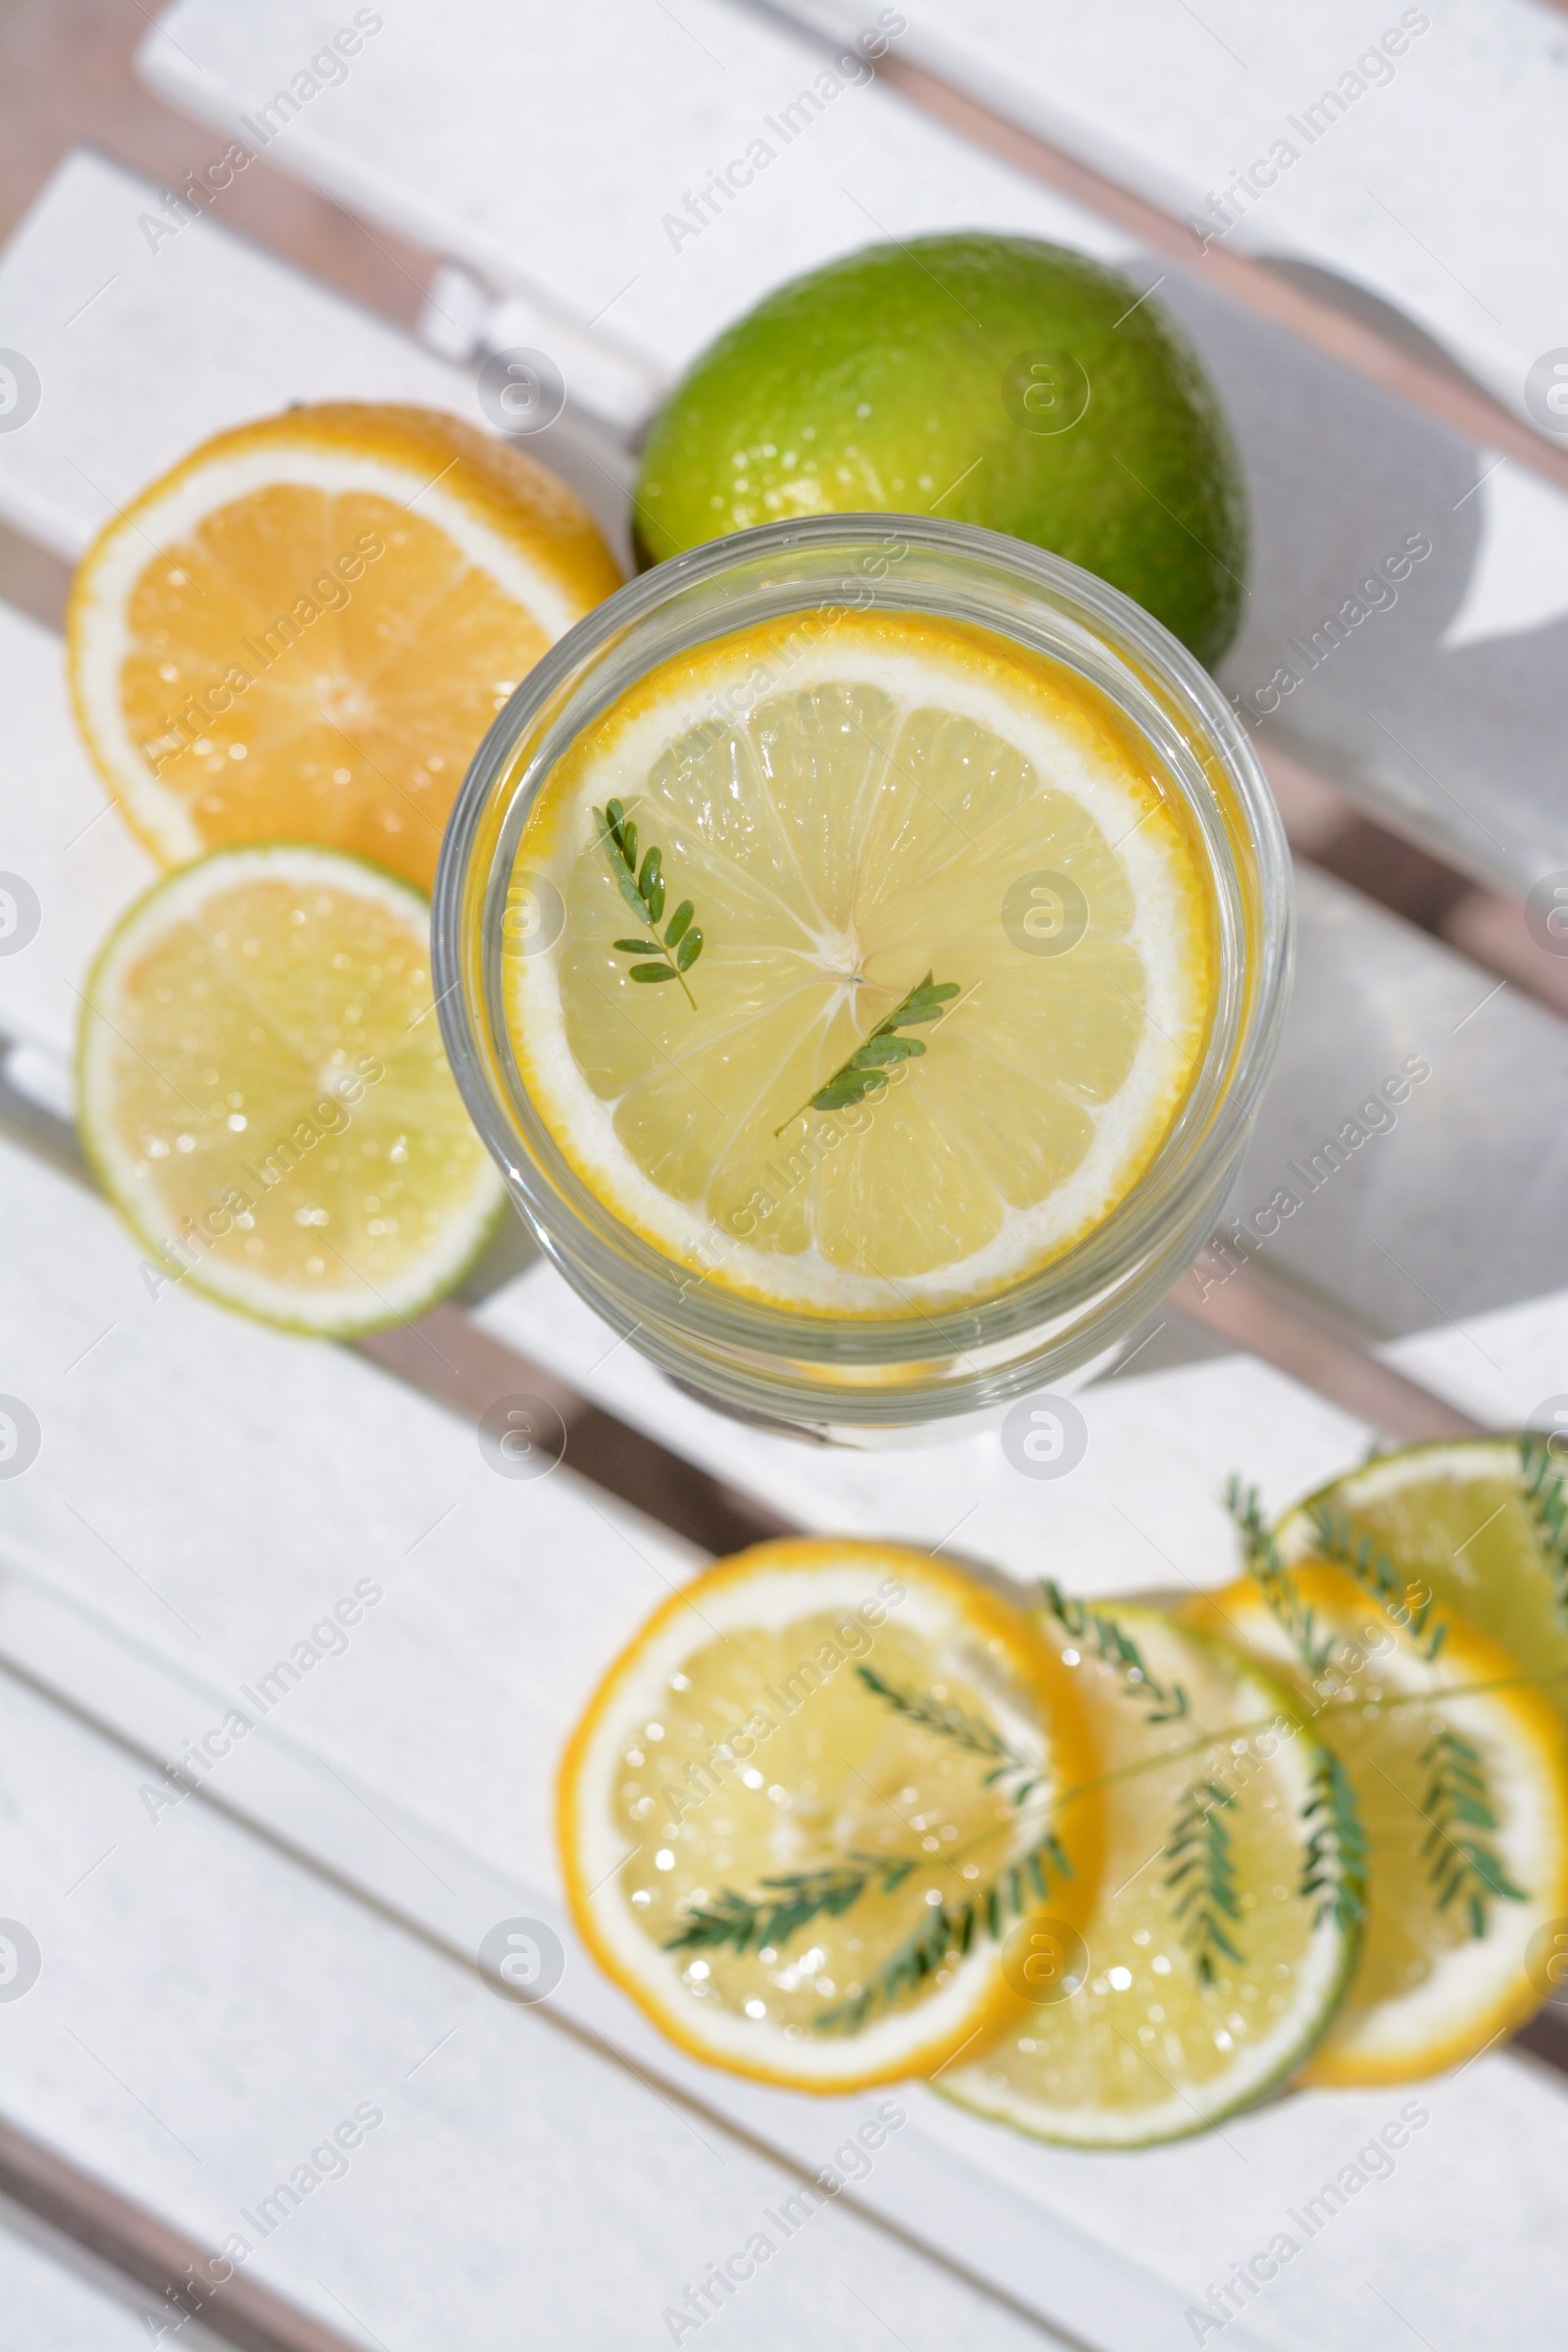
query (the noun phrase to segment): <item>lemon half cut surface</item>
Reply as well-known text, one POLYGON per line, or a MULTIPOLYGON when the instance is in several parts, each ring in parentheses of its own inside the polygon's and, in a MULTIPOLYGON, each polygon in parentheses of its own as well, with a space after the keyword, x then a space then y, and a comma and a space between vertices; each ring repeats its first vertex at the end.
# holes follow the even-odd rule
POLYGON ((153 886, 110 937, 89 979, 79 1041, 78 1102, 84 1146, 104 1188, 164 1273, 268 1321, 336 1338, 413 1317, 451 1288, 484 1247, 504 1207, 504 1185, 469 1122, 445 1060, 431 995, 428 902, 402 879, 356 858, 306 845, 219 852, 153 886))
POLYGON ((944 2073, 938 2087, 955 2101, 1040 2137, 1092 2147, 1138 2147, 1200 2132, 1290 2079, 1324 2033, 1346 1988, 1359 1932, 1319 1887, 1303 1888, 1325 1756, 1293 1697, 1252 1660, 1151 1608, 1116 1601, 1093 1605, 1072 1633, 1044 1613, 1038 1620, 1072 1667, 1104 1776, 1104 1858, 1099 1898, 1084 1924, 1076 1969, 1043 1973, 1030 2010, 986 2050, 944 2073), (1220 1878, 1236 1908, 1216 1908, 1219 1941, 1197 1931, 1207 1890, 1196 1858, 1218 1838, 1220 1878), (1194 1825, 1193 1841, 1173 1860, 1171 1845, 1184 1819, 1194 1825))
POLYGON ((1185 1101, 1208 1038, 1218 955, 1212 887, 1184 807, 1129 734, 1065 668, 966 624, 913 613, 818 611, 711 640, 653 669, 578 738, 546 778, 521 833, 514 881, 546 879, 565 908, 556 945, 506 959, 508 1019, 523 1088, 575 1174, 606 1208, 662 1253, 758 1301, 835 1317, 897 1318, 989 1298, 1027 1278, 1097 1227, 1139 1182, 1185 1101), (652 916, 640 920, 604 839, 612 801, 634 829, 638 882, 657 852, 652 916), (956 993, 900 1043, 876 1034, 925 978, 956 993), (880 1065, 879 1082, 811 1102, 857 1055, 880 1065), (683 909, 702 938, 700 959, 684 964, 664 936, 683 909))
POLYGON ((1530 1977, 1531 1940, 1568 1914, 1568 1732, 1557 1709, 1508 1652, 1446 1606, 1416 1625, 1397 1623, 1340 1566, 1303 1561, 1291 1570, 1297 1591, 1329 1653, 1320 1673, 1310 1674, 1257 1583, 1250 1577, 1187 1605, 1196 1621, 1252 1649, 1291 1685, 1352 1784, 1368 1842, 1368 1912, 1362 1947, 1346 1998, 1302 2077, 1314 2083, 1356 2084, 1416 2080, 1462 2063, 1534 2014, 1544 1994, 1530 1977))
POLYGON ((181 864, 211 848, 265 839, 315 839, 377 859, 429 889, 451 803, 478 741, 521 676, 568 627, 621 583, 618 569, 586 509, 566 485, 531 460, 443 412, 345 402, 302 407, 223 432, 200 447, 109 521, 79 567, 67 631, 77 719, 97 766, 135 829, 164 864, 181 864))
POLYGON ((677 2044, 724 2069, 805 2089, 831 2091, 930 2072, 970 2038, 1001 2029, 1019 2006, 1001 1972, 987 1890, 1000 1886, 1008 1918, 1047 1899, 1054 1914, 1077 1920, 1093 1900, 1099 1862, 1099 1799, 1090 1792, 1053 1812, 1052 1800, 1094 1773, 1071 1677, 1020 1613, 923 1553, 870 1543, 794 1540, 759 1545, 691 1582, 658 1611, 606 1675, 567 1746, 559 1783, 559 1839, 574 1919, 599 1961, 677 2044), (917 1700, 997 1736, 1011 1761, 915 1718, 917 1700), (889 1981, 878 1973, 915 1941, 927 1945, 927 1965, 889 1981), (1036 1871, 1028 1859, 1049 1827, 1056 1842, 1036 1871), (796 1922, 776 1909, 815 1886, 796 1922))

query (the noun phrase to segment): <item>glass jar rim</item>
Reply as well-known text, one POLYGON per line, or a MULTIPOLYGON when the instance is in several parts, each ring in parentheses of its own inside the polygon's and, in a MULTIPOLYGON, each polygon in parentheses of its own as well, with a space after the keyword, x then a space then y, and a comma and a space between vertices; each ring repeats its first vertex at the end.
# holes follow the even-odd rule
POLYGON ((1290 863, 1281 821, 1251 745, 1218 685, 1170 632, 1120 591, 1062 558, 996 532, 928 516, 866 513, 773 523, 704 544, 638 576, 574 625, 518 685, 484 737, 460 791, 442 848, 433 910, 433 980, 447 1053, 469 1110, 548 1255, 596 1304, 647 1329, 675 1318, 688 1341, 757 1362, 800 1365, 865 1369, 986 1349, 1096 1297, 1118 1261, 1142 1261, 1188 1200, 1214 1192, 1215 1170, 1233 1165, 1254 1113, 1288 1009, 1293 956, 1290 863), (986 1298, 896 1316, 840 1318, 766 1302, 712 1282, 625 1227, 582 1182, 529 1102, 511 1049, 503 993, 501 921, 525 816, 566 745, 658 662, 749 624, 811 607, 949 613, 1076 667, 1118 706, 1180 792, 1206 847, 1220 910, 1221 969, 1208 1044, 1182 1104, 1148 1169, 1091 1231, 1031 1275, 986 1298))

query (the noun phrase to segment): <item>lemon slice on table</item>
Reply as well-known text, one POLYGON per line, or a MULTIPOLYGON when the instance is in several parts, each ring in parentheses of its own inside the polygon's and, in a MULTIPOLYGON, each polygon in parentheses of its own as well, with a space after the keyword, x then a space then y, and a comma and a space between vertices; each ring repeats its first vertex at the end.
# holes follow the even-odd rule
POLYGON ((1216 966, 1212 903, 1199 847, 1148 760, 1069 672, 976 629, 925 615, 807 612, 709 642, 657 667, 578 738, 549 776, 524 827, 516 866, 560 893, 565 920, 555 950, 508 958, 509 1018, 523 1083, 573 1170, 614 1215, 673 1258, 755 1299, 837 1317, 905 1316, 997 1293, 1037 1270, 1100 1223, 1149 1167, 1184 1100, 1207 1039, 1216 966))
POLYGON ((98 768, 135 829, 165 864, 179 864, 214 847, 266 839, 315 839, 373 858, 430 888, 446 816, 477 743, 517 681, 572 623, 619 585, 619 572, 582 502, 544 467, 447 414, 414 408, 343 403, 294 409, 209 439, 107 524, 81 563, 68 618, 69 662, 77 718, 98 768))
POLYGON ((1415 1607, 1429 1594, 1500 1642, 1568 1713, 1568 1527, 1564 1526, 1565 1470, 1544 1435, 1529 1434, 1439 1441, 1378 1456, 1309 1497, 1283 1518, 1276 1535, 1287 1561, 1312 1555, 1321 1545, 1319 1515, 1328 1514, 1337 1543, 1368 1545, 1410 1590, 1415 1607))
POLYGON ((1037 2136, 1083 2146, 1134 2148, 1203 2131, 1290 2078, 1324 2034, 1346 1989, 1358 1939, 1353 1857, 1335 1846, 1326 1752, 1280 1683, 1234 1648, 1152 1609, 1114 1600, 1038 1617, 1072 1669, 1106 1781, 1102 1891, 1079 1936, 1047 1919, 1022 1923, 1004 1949, 1004 1972, 1032 2004, 1025 2016, 980 2055, 941 2074, 935 2086, 955 2101, 1037 2136))
POLYGON ((598 1960, 664 2032, 692 2054, 735 2072, 808 2090, 835 2091, 928 2072, 973 2036, 1000 2029, 1019 2005, 998 1969, 998 1937, 1008 1922, 1048 1900, 1054 1916, 1083 1917, 1098 1875, 1099 1800, 1058 1801, 1094 1771, 1071 1677, 1022 1614, 920 1552, 868 1543, 799 1540, 760 1544, 694 1580, 652 1617, 601 1683, 564 1755, 559 1788, 559 1838, 573 1916, 598 1960))
POLYGON ((1290 1571, 1320 1660, 1314 1672, 1251 1577, 1187 1605, 1195 1621, 1251 1647, 1286 1679, 1312 1712, 1313 1728, 1341 1761, 1355 1793, 1369 1847, 1368 1915, 1361 1953, 1345 2002, 1302 2077, 1313 2083, 1355 2084, 1416 2080, 1460 2063, 1529 2018, 1544 1996, 1530 1970, 1532 1938, 1568 1913, 1568 1733, 1557 1710, 1501 1646, 1446 1609, 1431 1611, 1421 1626, 1396 1622, 1344 1568, 1308 1562, 1290 1571))
POLYGON ((78 1104, 82 1140, 102 1185, 150 1253, 150 1289, 170 1276, 270 1322, 339 1338, 416 1315, 458 1281, 488 1241, 505 1201, 502 1182, 466 1114, 443 1054, 430 990, 428 902, 401 879, 358 859, 307 845, 220 852, 153 886, 110 937, 90 977, 79 1035, 78 1104))

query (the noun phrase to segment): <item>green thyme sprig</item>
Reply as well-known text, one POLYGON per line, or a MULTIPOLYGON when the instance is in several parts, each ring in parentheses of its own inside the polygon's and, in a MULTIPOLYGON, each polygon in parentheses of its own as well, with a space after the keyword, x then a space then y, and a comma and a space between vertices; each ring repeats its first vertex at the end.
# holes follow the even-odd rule
POLYGON ((1499 1826, 1489 1799, 1483 1762, 1477 1749, 1446 1725, 1435 1732, 1420 1759, 1431 1775, 1419 1807, 1431 1825, 1421 1849, 1440 1911, 1458 1899, 1464 1906, 1474 1939, 1482 1939, 1488 1932, 1487 1902, 1493 1898, 1515 1901, 1529 1899, 1508 1878, 1502 1863, 1485 1838, 1499 1826))
POLYGON ((1397 1573, 1387 1553, 1374 1547, 1367 1533, 1355 1539, 1348 1515, 1335 1515, 1325 1503, 1309 1506, 1317 1553, 1348 1572, 1375 1599, 1394 1625, 1411 1634, 1429 1662, 1436 1660, 1449 1632, 1446 1620, 1441 1620, 1427 1631, 1437 1599, 1429 1588, 1423 1588, 1427 1596, 1417 1608, 1411 1605, 1409 1585, 1397 1573))
POLYGON ((1271 1611, 1284 1629, 1313 1680, 1325 1672, 1336 1644, 1333 1633, 1318 1638, 1314 1610, 1301 1600, 1298 1585, 1263 1515, 1257 1488, 1244 1488, 1239 1477, 1233 1475, 1226 1489, 1223 1502, 1243 1537, 1248 1570, 1257 1583, 1271 1611))
POLYGON ((940 1968, 951 1951, 965 1956, 980 1933, 1000 1942, 1011 1923, 1048 1898, 1053 1878, 1070 1879, 1072 1866, 1054 1834, 1049 1832, 982 1891, 935 1904, 852 1996, 818 2013, 812 2022, 816 2031, 855 2033, 907 1992, 915 1989, 940 1968))
POLYGON ((992 1761, 992 1768, 982 1775, 981 1786, 994 1786, 1016 1774, 1024 1777, 1007 1792, 1016 1806, 1044 1785, 1037 1762, 1011 1746, 983 1716, 966 1712, 955 1702, 936 1698, 934 1694, 888 1682, 874 1669, 861 1663, 855 1670, 864 1686, 893 1709, 926 1730, 992 1761))
POLYGON ((887 1084, 889 1070, 906 1059, 923 1056, 927 1049, 923 1041, 895 1035, 900 1029, 941 1020, 948 1002, 960 994, 959 983, 935 984, 933 972, 929 972, 862 1041, 837 1071, 804 1103, 773 1130, 775 1139, 808 1109, 830 1111, 857 1103, 887 1084))
POLYGON ((746 1895, 726 1887, 712 1900, 688 1912, 678 1933, 665 1940, 665 1950, 733 1948, 737 1954, 767 1948, 779 1949, 818 1916, 839 1917, 872 1886, 893 1893, 919 1865, 921 1856, 873 1857, 853 1853, 845 1860, 811 1871, 790 1873, 761 1880, 761 1892, 746 1895))
POLYGON ((612 943, 616 952, 658 959, 631 965, 629 976, 635 983, 654 984, 678 981, 694 1010, 696 1005, 685 977, 702 953, 705 935, 694 924, 694 903, 685 900, 676 907, 661 939, 656 929, 663 914, 666 894, 662 853, 656 846, 646 850, 639 873, 637 826, 626 818, 621 802, 612 798, 604 809, 593 808, 602 846, 623 900, 638 918, 656 930, 653 939, 618 939, 612 943))
POLYGON ((1208 1779, 1192 1784, 1183 1794, 1165 1852, 1173 1865, 1162 1882, 1167 1892, 1181 1890, 1172 1908, 1200 1984, 1212 1987, 1218 1977, 1216 1954, 1222 1954, 1237 1966, 1246 1965, 1224 1923, 1241 1923, 1233 1841, 1222 1815, 1236 1806, 1236 1794, 1208 1779))
POLYGON ((1520 1437, 1521 1469, 1525 1484, 1526 1499, 1552 1582, 1558 1618, 1568 1624, 1568 1494, 1561 1473, 1554 1467, 1550 1437, 1537 1431, 1526 1431, 1520 1437))
POLYGON ((1313 1772, 1308 1799, 1299 1815, 1307 1835, 1298 1892, 1305 1898, 1317 1897, 1314 1927, 1331 1916, 1344 1934, 1365 1919, 1369 1844, 1351 1783, 1338 1757, 1326 1750, 1313 1772))
POLYGON ((1148 1709, 1144 1719, 1150 1727, 1184 1720, 1190 1715, 1190 1700, 1182 1684, 1163 1685, 1148 1668, 1138 1644, 1127 1636, 1114 1616, 1089 1608, 1083 1602, 1066 1597, 1053 1579, 1043 1579, 1042 1590, 1046 1606, 1074 1642, 1092 1648, 1095 1654, 1120 1676, 1129 1695, 1148 1709))

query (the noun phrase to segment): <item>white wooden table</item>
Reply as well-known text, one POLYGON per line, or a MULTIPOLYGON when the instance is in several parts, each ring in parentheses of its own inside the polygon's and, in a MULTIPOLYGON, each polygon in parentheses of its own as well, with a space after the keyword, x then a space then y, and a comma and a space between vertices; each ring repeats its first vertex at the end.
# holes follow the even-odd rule
MULTIPOLYGON (((611 2351, 671 2341, 664 2311, 838 2144, 863 2103, 799 2099, 707 2072, 665 2045, 592 1967, 564 1918, 548 1818, 555 1754, 603 1662, 702 1551, 624 1496, 588 1437, 543 1481, 497 1479, 470 1424, 508 1350, 662 1447, 756 1509, 801 1525, 888 1533, 1088 1590, 1222 1582, 1232 1564, 1217 1490, 1239 1465, 1282 1501, 1355 1456, 1376 1431, 1255 1358, 1175 1347, 1174 1327, 1083 1397, 1092 1443, 1073 1477, 1046 1489, 1011 1471, 993 1438, 888 1454, 801 1451, 679 1396, 515 1247, 439 1329, 460 1356, 456 1411, 419 1339, 384 1348, 405 1370, 253 1328, 177 1290, 150 1299, 122 1229, 24 1119, 0 1144, 0 1386, 36 1413, 43 1445, 25 1475, 0 1480, 0 1910, 37 1940, 42 1973, 0 2023, 0 2349, 83 2352, 152 2340, 184 2265, 246 2238, 237 2286, 165 2343, 611 2351), (192 1793, 168 1802, 170 1763, 365 1581, 377 1598, 192 1793), (478 1939, 513 1916, 552 1925, 568 1955, 560 1990, 534 2008, 501 2000, 476 1971, 478 1939), (66 2223, 37 2218, 50 2164, 66 2223)), ((845 88, 750 206, 673 251, 661 215, 823 69, 814 34, 734 0, 612 0, 589 23, 529 0, 383 0, 358 53, 267 141, 269 157, 445 259, 422 347, 206 219, 149 244, 161 193, 92 153, 67 161, 0 259, 0 341, 33 360, 45 391, 36 416, 0 440, 0 517, 69 560, 124 497, 207 431, 301 397, 422 399, 477 419, 474 367, 487 347, 540 343, 560 357, 573 399, 542 448, 620 532, 631 429, 706 336, 781 275, 879 235, 977 222, 1059 237, 1156 277, 1121 228, 1010 171, 881 85, 845 88)), ((1431 571, 1294 715, 1292 744, 1461 866, 1519 891, 1568 857, 1561 655, 1568 514, 1542 474, 1489 453, 1196 281, 1167 285, 1239 421, 1260 514, 1254 603, 1225 678, 1235 692, 1396 529, 1432 528, 1431 571)), ((1389 1361, 1483 1422, 1516 1423, 1568 1385, 1568 1028, 1365 899, 1304 871, 1301 982, 1286 1051, 1232 1207, 1240 1218, 1407 1053, 1433 1065, 1403 1116, 1295 1220, 1264 1262, 1358 1321, 1389 1361)), ((910 2085, 887 2151, 711 2328, 749 2348, 1060 2344, 1149 2352, 1193 2341, 1187 2312, 1386 2120, 1388 2093, 1301 2095, 1163 2152, 1089 2159, 996 2132, 910 2085)), ((1505 398, 1523 351, 1557 330, 1540 303, 1561 203, 1564 27, 1534 7, 1441 8, 1337 146, 1508 323, 1500 342, 1326 173, 1278 217, 1295 258, 1359 280, 1505 398), (1465 205, 1437 163, 1459 89, 1476 153, 1501 157, 1491 208, 1465 205)), ((1560 2343, 1568 2084, 1517 2048, 1425 2088, 1433 2126, 1226 2336, 1246 2352, 1560 2343)), ((1196 19, 1127 0, 1093 15, 921 1, 899 47, 1178 208, 1326 56, 1377 37, 1386 20, 1339 0, 1308 38, 1261 0, 1196 19), (1249 60, 1241 107, 1225 45, 1249 60)), ((0 607, 0 749, 7 867, 37 890, 43 926, 0 970, 7 1078, 50 1120, 70 1117, 73 1007, 93 943, 149 873, 74 744, 51 631, 0 607)), ((353 11, 294 0, 254 13, 176 0, 143 53, 156 86, 225 138, 302 72, 353 11)))

